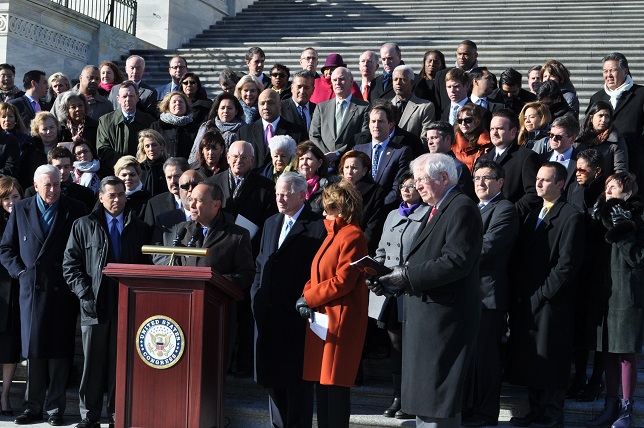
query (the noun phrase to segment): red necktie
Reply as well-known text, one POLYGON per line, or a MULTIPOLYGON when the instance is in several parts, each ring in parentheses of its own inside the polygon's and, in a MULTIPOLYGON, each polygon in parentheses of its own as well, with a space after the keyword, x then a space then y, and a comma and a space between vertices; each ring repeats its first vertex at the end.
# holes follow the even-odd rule
POLYGON ((365 84, 363 88, 363 90, 362 94, 363 100, 367 101, 368 99, 369 88, 369 84, 365 84))
POLYGON ((435 207, 433 207, 430 213, 430 215, 427 222, 428 224, 432 219, 437 210, 437 208, 435 207))

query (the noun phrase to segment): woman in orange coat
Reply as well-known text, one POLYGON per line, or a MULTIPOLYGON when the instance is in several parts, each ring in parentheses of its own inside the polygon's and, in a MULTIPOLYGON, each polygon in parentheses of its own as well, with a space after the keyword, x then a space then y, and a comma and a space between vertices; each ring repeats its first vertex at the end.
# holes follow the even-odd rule
POLYGON ((296 308, 304 318, 310 318, 312 310, 328 315, 329 319, 326 340, 321 339, 308 328, 306 335, 303 376, 304 380, 316 382, 318 428, 336 428, 349 427, 350 407, 350 388, 354 383, 360 362, 366 331, 368 315, 368 289, 360 272, 349 264, 368 255, 366 239, 358 224, 362 213, 362 198, 353 184, 343 181, 329 186, 323 191, 322 200, 326 218, 325 223, 328 235, 314 258, 311 269, 311 278, 304 288, 303 297, 298 300, 296 308))
POLYGON ((457 159, 467 165, 471 173, 472 173, 475 162, 486 150, 492 146, 489 134, 485 128, 481 108, 471 103, 467 103, 457 112, 457 120, 454 126, 455 136, 455 143, 452 147, 452 150, 457 159))

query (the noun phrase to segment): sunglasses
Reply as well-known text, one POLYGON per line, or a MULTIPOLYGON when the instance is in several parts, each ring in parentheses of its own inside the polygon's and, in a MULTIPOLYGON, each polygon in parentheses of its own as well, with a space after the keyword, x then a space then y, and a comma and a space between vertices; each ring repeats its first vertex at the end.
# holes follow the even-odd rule
POLYGON ((457 123, 460 124, 470 124, 473 122, 473 118, 469 117, 465 118, 461 118, 457 119, 457 123))
POLYGON ((278 77, 282 78, 287 77, 287 75, 283 73, 271 73, 271 76, 274 77, 278 77))
POLYGON ((196 81, 190 80, 188 81, 183 81, 182 84, 185 85, 196 85, 197 83, 196 81))
POLYGON ((189 183, 180 184, 179 187, 184 190, 188 190, 191 188, 193 188, 200 183, 194 182, 187 182, 189 183))
POLYGON ((559 135, 557 135, 550 133, 549 135, 550 139, 554 140, 554 141, 558 142, 562 141, 563 138, 568 138, 569 136, 563 134, 559 135))

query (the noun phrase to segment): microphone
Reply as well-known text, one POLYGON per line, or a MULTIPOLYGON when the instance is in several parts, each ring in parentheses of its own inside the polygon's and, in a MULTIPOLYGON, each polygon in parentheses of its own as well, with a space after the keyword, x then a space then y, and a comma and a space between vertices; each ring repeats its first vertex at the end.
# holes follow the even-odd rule
POLYGON ((187 245, 187 247, 196 247, 198 242, 199 238, 203 235, 201 226, 198 222, 197 224, 194 233, 191 238, 187 245))
POLYGON ((181 228, 177 233, 173 241, 173 246, 176 247, 182 247, 185 246, 181 243, 187 233, 187 228, 181 228))

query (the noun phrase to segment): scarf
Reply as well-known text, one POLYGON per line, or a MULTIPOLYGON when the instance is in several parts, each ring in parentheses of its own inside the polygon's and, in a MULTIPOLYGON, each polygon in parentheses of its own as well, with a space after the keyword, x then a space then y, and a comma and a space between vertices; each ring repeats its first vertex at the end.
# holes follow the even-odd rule
POLYGON ((309 200, 312 195, 319 189, 319 182, 320 178, 317 174, 310 179, 307 180, 306 200, 309 200))
POLYGON ((110 83, 106 84, 101 82, 100 84, 99 82, 99 87, 103 89, 108 93, 110 92, 112 88, 117 84, 115 83, 110 83))
POLYGON ((66 126, 69 130, 72 136, 72 141, 75 142, 82 138, 84 129, 85 121, 85 117, 82 121, 76 128, 71 121, 72 120, 68 118, 66 122, 66 126))
POLYGON ((257 106, 251 107, 247 105, 242 101, 240 99, 240 103, 244 112, 243 117, 245 124, 249 124, 254 122, 259 116, 259 114, 257 106))
POLYGON ((92 161, 77 161, 73 164, 76 177, 75 183, 81 185, 85 187, 91 187, 90 185, 94 175, 100 168, 100 161, 96 159, 92 161))
POLYGON ((222 122, 219 118, 215 118, 215 126, 220 132, 224 138, 226 149, 228 149, 232 143, 238 139, 237 131, 245 124, 241 120, 237 120, 233 122, 222 122))
POLYGON ((14 84, 14 87, 8 90, 0 90, 0 98, 1 96, 3 102, 7 102, 10 100, 15 98, 15 95, 21 90, 16 86, 14 84))
POLYGON ((610 96, 610 102, 614 110, 615 109, 618 101, 621 97, 625 91, 627 91, 631 89, 633 85, 633 81, 631 77, 627 75, 625 80, 623 84, 613 90, 609 89, 605 83, 604 88, 605 92, 610 96))
POLYGON ((47 205, 38 193, 36 200, 38 210, 40 214, 39 218, 42 231, 47 235, 53 223, 57 210, 59 201, 57 201, 51 205, 47 205))
POLYGON ((406 202, 402 201, 399 207, 399 214, 404 217, 406 218, 414 212, 421 204, 420 202, 414 204, 409 207, 408 208, 406 202))
POLYGON ((604 143, 607 139, 610 134, 613 130, 612 124, 609 128, 595 135, 595 138, 590 142, 589 146, 596 146, 604 143))
POLYGON ((161 121, 171 125, 181 127, 193 122, 193 118, 192 113, 188 114, 184 116, 177 116, 171 113, 160 113, 160 119, 161 121))

